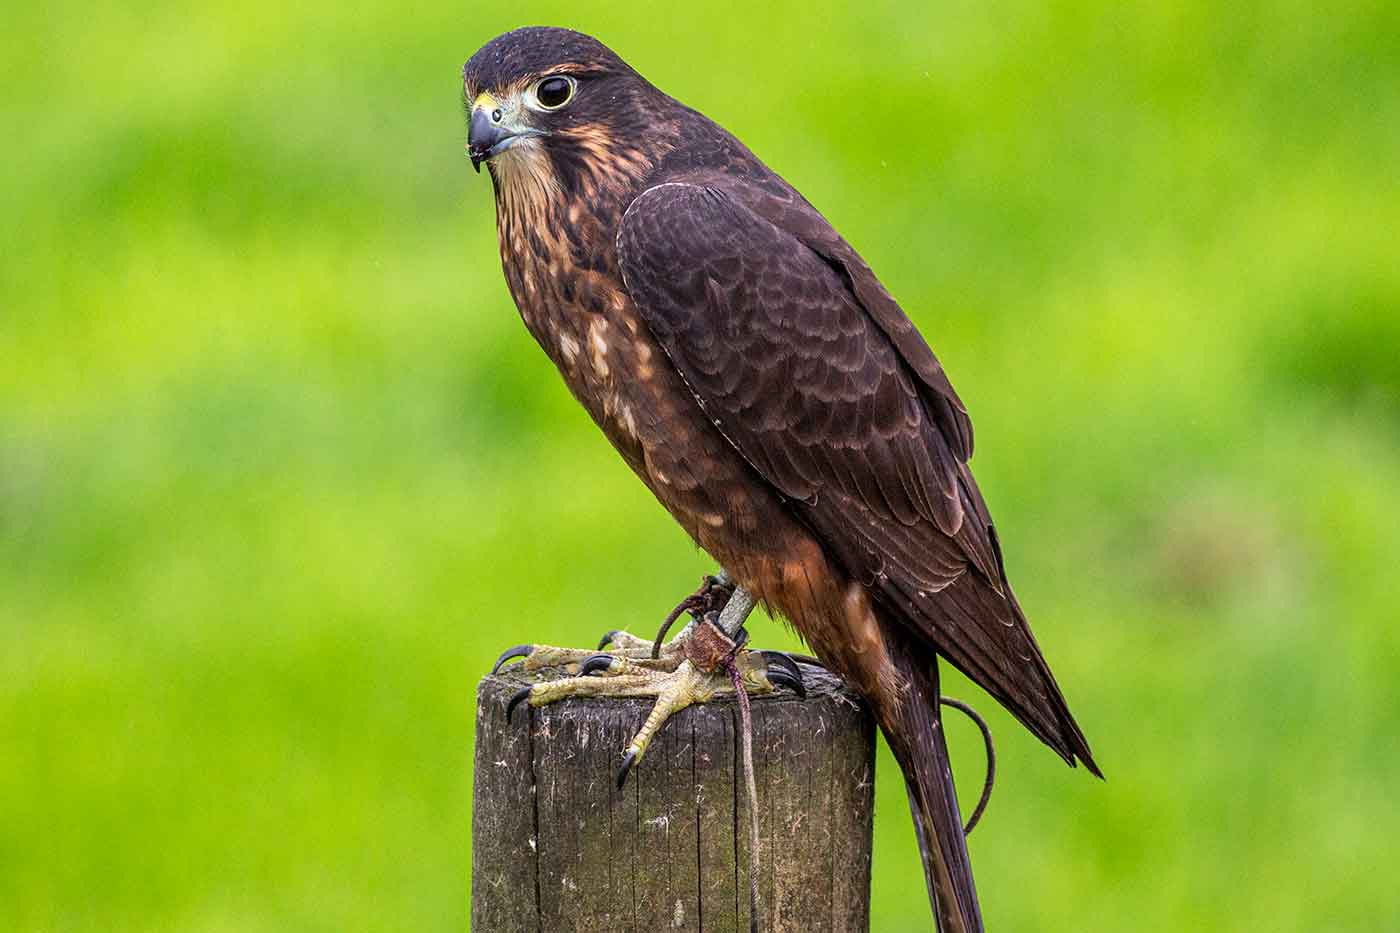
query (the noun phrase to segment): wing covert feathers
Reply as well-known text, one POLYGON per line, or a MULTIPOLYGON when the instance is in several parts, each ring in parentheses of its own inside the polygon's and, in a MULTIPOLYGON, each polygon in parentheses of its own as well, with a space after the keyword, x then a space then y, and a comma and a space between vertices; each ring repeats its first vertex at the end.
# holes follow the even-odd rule
POLYGON ((988 512, 965 461, 972 451, 971 422, 931 350, 856 253, 800 198, 785 200, 722 178, 707 184, 669 183, 650 188, 629 206, 617 237, 623 280, 639 312, 705 413, 762 478, 776 489, 852 576, 866 584, 885 610, 981 685, 1072 765, 1077 758, 1098 771, 1007 583, 988 512))

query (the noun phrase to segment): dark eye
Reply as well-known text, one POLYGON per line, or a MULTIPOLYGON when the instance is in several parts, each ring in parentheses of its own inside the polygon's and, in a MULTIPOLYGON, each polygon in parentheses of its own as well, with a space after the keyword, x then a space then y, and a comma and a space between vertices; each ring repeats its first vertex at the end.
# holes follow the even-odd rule
POLYGON ((535 95, 541 107, 552 110, 564 106, 573 96, 575 85, 573 79, 563 76, 553 76, 542 79, 536 86, 535 95))

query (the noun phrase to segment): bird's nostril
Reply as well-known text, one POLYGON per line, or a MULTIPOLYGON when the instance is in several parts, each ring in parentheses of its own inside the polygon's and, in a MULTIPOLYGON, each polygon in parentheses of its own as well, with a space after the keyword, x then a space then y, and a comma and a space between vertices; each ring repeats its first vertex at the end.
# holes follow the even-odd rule
POLYGON ((496 123, 500 123, 502 119, 503 115, 501 109, 494 109, 491 114, 492 121, 496 123))

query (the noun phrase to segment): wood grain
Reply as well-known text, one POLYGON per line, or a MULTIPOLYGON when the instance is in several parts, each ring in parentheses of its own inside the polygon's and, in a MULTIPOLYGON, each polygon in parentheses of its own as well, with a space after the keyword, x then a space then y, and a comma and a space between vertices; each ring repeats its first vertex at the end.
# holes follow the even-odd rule
MULTIPOLYGON (((673 716, 621 792, 613 781, 622 751, 648 711, 648 701, 574 699, 538 709, 522 705, 508 724, 503 713, 510 694, 541 676, 512 671, 483 678, 478 690, 472 838, 472 929, 481 933, 602 933, 677 930, 710 933, 747 933, 749 925, 747 810, 738 769, 738 707, 731 698, 692 708, 673 716)), ((760 825, 760 878, 767 932, 860 933, 868 930, 874 758, 874 726, 860 701, 824 670, 803 666, 810 694, 805 701, 787 692, 754 698, 754 751, 760 825)))

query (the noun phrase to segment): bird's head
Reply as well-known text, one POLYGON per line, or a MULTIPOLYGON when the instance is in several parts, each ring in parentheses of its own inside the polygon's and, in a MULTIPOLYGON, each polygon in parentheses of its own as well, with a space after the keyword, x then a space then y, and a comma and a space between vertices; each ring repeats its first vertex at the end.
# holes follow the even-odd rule
POLYGON ((469 112, 468 153, 477 172, 485 161, 498 188, 592 193, 587 189, 625 178, 647 168, 665 132, 655 119, 657 101, 667 99, 602 43, 584 34, 561 28, 525 27, 496 37, 475 53, 463 68, 465 102, 469 112))

